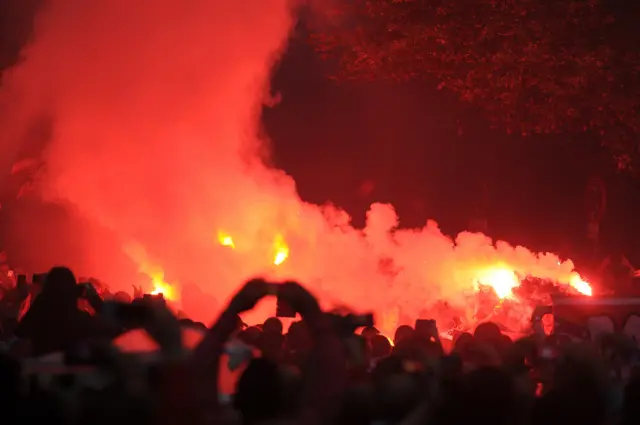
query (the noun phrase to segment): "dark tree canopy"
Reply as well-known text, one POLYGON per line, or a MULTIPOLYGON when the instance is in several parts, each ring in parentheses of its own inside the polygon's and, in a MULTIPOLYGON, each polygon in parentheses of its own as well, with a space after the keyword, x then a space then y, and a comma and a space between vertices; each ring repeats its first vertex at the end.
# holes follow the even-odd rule
POLYGON ((619 166, 629 169, 636 168, 640 130, 640 30, 636 27, 640 12, 637 2, 606 3, 589 0, 338 0, 332 22, 338 24, 313 27, 312 40, 318 51, 340 61, 339 79, 385 78, 398 79, 428 78, 479 108, 496 127, 526 135, 540 133, 580 134, 586 132, 598 135, 604 144, 612 149, 619 166))

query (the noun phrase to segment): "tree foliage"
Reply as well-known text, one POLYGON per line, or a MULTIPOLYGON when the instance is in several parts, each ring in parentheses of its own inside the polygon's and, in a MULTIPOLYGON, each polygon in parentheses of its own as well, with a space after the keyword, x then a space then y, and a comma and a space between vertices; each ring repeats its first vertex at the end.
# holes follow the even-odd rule
POLYGON ((312 32, 312 41, 319 52, 339 60, 341 70, 336 77, 341 79, 384 78, 400 79, 429 78, 436 80, 439 88, 451 89, 462 99, 478 106, 492 123, 506 130, 523 134, 592 132, 614 151, 620 166, 632 167, 638 148, 640 129, 640 85, 638 81, 640 70, 640 31, 635 30, 635 19, 624 9, 590 0, 339 0, 331 25, 316 26, 312 32))

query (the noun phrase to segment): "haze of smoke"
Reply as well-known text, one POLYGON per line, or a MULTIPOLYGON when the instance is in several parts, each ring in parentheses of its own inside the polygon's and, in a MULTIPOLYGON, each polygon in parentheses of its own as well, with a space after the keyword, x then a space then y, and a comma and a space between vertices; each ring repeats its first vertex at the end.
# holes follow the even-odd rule
MULTIPOLYGON (((24 51, 25 61, 7 75, 4 98, 13 107, 12 137, 19 137, 29 122, 45 113, 54 117, 54 136, 46 152, 47 172, 40 191, 47 199, 68 204, 88 218, 111 228, 122 243, 122 250, 139 263, 153 262, 165 271, 167 280, 225 299, 241 281, 256 274, 296 278, 311 285, 327 304, 343 302, 359 309, 374 309, 380 313, 402 305, 407 314, 415 314, 435 299, 444 298, 463 305, 465 292, 473 288, 474 269, 503 261, 525 274, 533 272, 550 277, 570 274, 571 263, 559 265, 556 257, 538 258, 523 248, 496 247, 483 235, 461 234, 455 244, 430 221, 424 229, 395 231, 397 218, 391 206, 373 205, 364 231, 353 230, 345 213, 332 207, 320 207, 299 202, 292 179, 282 173, 265 167, 259 159, 265 145, 258 140, 259 114, 272 67, 285 45, 294 20, 287 0, 182 1, 156 0, 54 0, 40 16, 33 44, 24 51), (281 232, 291 247, 290 258, 278 269, 271 264, 272 239, 281 232), (217 245, 215 235, 220 229, 234 237, 235 251, 217 245), (380 271, 380 258, 392 258, 393 273, 380 271)), ((104 274, 113 263, 98 239, 89 243, 96 257, 105 258, 104 274)), ((197 318, 211 318, 210 305, 185 306, 197 318)))
POLYGON ((177 275, 199 264, 210 268, 216 222, 251 224, 255 209, 246 207, 246 201, 269 205, 269 190, 282 191, 285 198, 293 196, 293 183, 270 184, 279 176, 261 171, 256 161, 260 147, 254 135, 259 118, 261 95, 265 90, 270 68, 286 42, 293 20, 287 0, 237 1, 104 0, 94 1, 53 0, 39 17, 34 42, 24 51, 25 61, 7 75, 5 94, 11 95, 23 125, 45 112, 54 116, 54 137, 46 153, 47 174, 42 193, 50 199, 68 202, 87 216, 115 229, 124 242, 137 241, 177 275), (191 257, 189 265, 181 261, 191 257))

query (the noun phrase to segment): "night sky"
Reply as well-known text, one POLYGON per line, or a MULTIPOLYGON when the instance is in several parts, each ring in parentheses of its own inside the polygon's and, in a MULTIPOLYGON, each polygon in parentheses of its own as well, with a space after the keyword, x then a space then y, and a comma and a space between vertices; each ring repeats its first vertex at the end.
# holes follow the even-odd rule
POLYGON ((274 90, 282 93, 282 103, 264 113, 264 122, 272 139, 276 164, 295 176, 301 195, 314 202, 332 201, 351 213, 356 224, 363 223, 367 205, 375 201, 393 202, 404 226, 421 226, 427 218, 434 218, 447 233, 455 233, 465 229, 476 208, 482 204, 482 188, 486 186, 488 231, 492 237, 505 239, 515 244, 524 244, 536 250, 553 250, 565 255, 578 255, 586 240, 585 193, 588 178, 600 175, 608 186, 607 216, 602 225, 604 250, 611 245, 623 245, 631 256, 638 247, 631 237, 636 228, 640 189, 636 179, 615 173, 609 154, 587 135, 580 138, 553 136, 522 137, 491 129, 479 113, 444 90, 436 90, 437 82, 426 81, 403 83, 382 82, 356 83, 336 83, 326 77, 332 73, 331 66, 317 57, 304 38, 304 30, 300 28, 273 79, 274 90), (359 190, 364 182, 372 182, 374 189, 364 197, 359 190))

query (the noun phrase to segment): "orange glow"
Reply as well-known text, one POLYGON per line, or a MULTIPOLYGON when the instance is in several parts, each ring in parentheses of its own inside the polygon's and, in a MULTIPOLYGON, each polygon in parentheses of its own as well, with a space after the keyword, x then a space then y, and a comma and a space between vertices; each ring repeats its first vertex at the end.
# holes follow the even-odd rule
POLYGON ((488 286, 491 287, 499 298, 503 299, 512 295, 512 290, 520 285, 520 281, 514 271, 504 267, 499 267, 495 268, 490 268, 482 271, 478 274, 477 281, 480 285, 488 286))
POLYGON ((278 234, 275 238, 274 243, 274 249, 275 253, 274 255, 273 264, 278 266, 282 264, 286 261, 289 256, 289 248, 287 244, 282 235, 278 234))
POLYGON ((177 301, 178 297, 177 292, 173 286, 165 282, 164 281, 164 273, 158 272, 151 276, 153 288, 151 295, 157 295, 162 294, 165 299, 169 301, 177 301))
POLYGON ((384 330, 383 333, 388 333, 389 335, 393 335, 395 330, 400 324, 400 312, 398 307, 394 307, 382 312, 376 312, 375 319, 376 327, 381 330, 384 330))
POLYGON ((219 243, 223 246, 229 247, 233 249, 235 249, 235 244, 233 238, 229 235, 221 231, 218 231, 217 238, 219 243))
POLYGON ((587 296, 593 296, 593 291, 590 284, 586 281, 578 274, 573 274, 569 282, 570 286, 580 293, 587 296))
POLYGON ((141 245, 135 242, 130 242, 123 247, 124 252, 135 262, 137 263, 139 272, 145 275, 150 279, 152 288, 149 293, 152 295, 162 294, 166 300, 176 302, 180 300, 179 292, 176 286, 165 282, 165 274, 162 268, 156 265, 154 261, 150 260, 148 253, 141 245))

